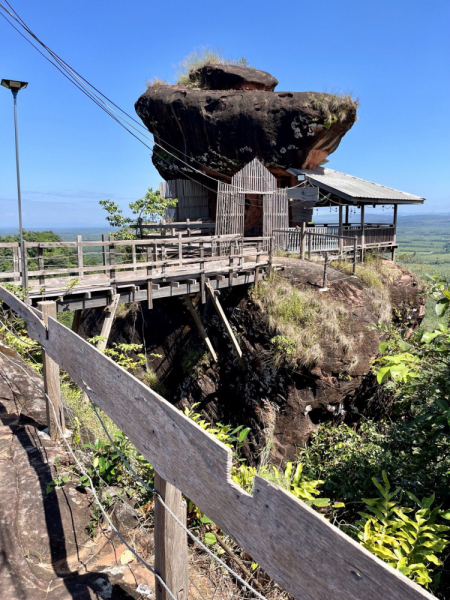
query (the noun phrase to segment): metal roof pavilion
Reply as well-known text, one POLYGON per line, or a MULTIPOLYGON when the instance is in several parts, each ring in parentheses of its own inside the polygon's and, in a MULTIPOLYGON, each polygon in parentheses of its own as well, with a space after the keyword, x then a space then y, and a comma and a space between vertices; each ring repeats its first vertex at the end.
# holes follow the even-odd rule
POLYGON ((287 171, 296 176, 304 176, 311 184, 319 188, 325 192, 334 194, 352 204, 423 204, 424 198, 371 182, 343 173, 339 172, 323 167, 318 167, 313 170, 298 169, 292 168, 287 171))

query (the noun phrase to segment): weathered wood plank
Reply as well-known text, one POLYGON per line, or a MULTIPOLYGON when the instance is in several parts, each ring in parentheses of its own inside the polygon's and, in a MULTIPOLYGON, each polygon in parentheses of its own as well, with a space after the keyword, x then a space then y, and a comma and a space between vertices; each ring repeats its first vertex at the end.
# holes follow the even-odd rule
POLYGON ((212 301, 215 308, 220 318, 231 341, 239 360, 242 367, 244 368, 245 364, 242 357, 242 351, 236 338, 229 322, 214 291, 209 283, 206 284, 206 288, 212 301))
POLYGON ((262 479, 256 477, 254 497, 248 494, 230 480, 231 451, 198 426, 165 400, 88 343, 53 319, 49 319, 49 337, 45 349, 115 422, 164 479, 179 489, 252 556, 270 576, 295 597, 307 600, 416 600, 433 596, 375 557, 328 522, 320 515, 289 493, 262 479))
MULTIPOLYGON (((65 421, 62 402, 61 404, 60 379, 59 364, 48 356, 43 345, 42 355, 44 384, 44 388, 47 395, 46 400, 46 414, 47 422, 50 438, 55 441, 60 439, 61 435, 60 430, 65 433, 65 421)), ((38 304, 39 308, 42 312, 44 323, 47 327, 49 317, 56 319, 57 311, 55 302, 45 301, 38 304)))
MULTIPOLYGON (((189 593, 188 556, 187 534, 166 510, 159 497, 161 497, 164 502, 183 524, 186 525, 186 503, 182 497, 181 491, 163 479, 155 471, 154 487, 157 494, 155 501, 154 524, 155 556, 155 569, 177 600, 187 600, 189 593)), ((159 581, 155 581, 156 600, 169 600, 170 597, 159 581)))
POLYGON ((38 341, 42 344, 46 338, 46 331, 44 323, 35 313, 31 307, 27 305, 14 294, 6 289, 2 286, 0 286, 0 299, 4 302, 16 313, 26 321, 28 334, 32 338, 38 341))
POLYGON ((98 342, 97 346, 99 350, 104 350, 106 349, 113 322, 115 317, 116 312, 120 297, 119 293, 112 296, 112 300, 110 304, 104 309, 106 312, 105 318, 103 322, 100 336, 103 338, 98 342))
POLYGON ((185 294, 184 297, 187 306, 193 319, 197 326, 202 337, 211 355, 214 362, 217 363, 217 355, 207 333, 199 316, 195 308, 189 295, 185 294))

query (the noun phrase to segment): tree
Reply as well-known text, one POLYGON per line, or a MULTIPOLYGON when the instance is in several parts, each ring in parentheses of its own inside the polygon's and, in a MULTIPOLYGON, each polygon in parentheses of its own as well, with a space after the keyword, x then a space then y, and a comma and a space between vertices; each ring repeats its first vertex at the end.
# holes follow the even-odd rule
POLYGON ((142 222, 147 218, 151 218, 164 217, 166 213, 166 209, 175 207, 178 201, 177 199, 170 199, 162 197, 159 190, 154 191, 150 187, 144 197, 128 204, 133 216, 129 217, 124 216, 122 211, 114 201, 108 199, 99 201, 99 204, 108 212, 107 220, 112 227, 119 229, 115 234, 117 239, 136 239, 138 236, 138 231, 142 222))

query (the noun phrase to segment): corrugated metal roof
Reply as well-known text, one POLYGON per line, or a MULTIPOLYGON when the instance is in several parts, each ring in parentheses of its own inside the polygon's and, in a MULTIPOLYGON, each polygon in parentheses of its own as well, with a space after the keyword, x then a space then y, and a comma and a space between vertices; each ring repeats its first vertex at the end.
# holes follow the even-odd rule
POLYGON ((287 170, 294 175, 305 175, 312 184, 328 192, 334 193, 339 196, 350 201, 358 202, 365 201, 368 203, 387 203, 385 202, 410 204, 423 203, 425 199, 424 198, 371 182, 343 173, 339 172, 323 167, 319 167, 314 170, 291 169, 287 170))

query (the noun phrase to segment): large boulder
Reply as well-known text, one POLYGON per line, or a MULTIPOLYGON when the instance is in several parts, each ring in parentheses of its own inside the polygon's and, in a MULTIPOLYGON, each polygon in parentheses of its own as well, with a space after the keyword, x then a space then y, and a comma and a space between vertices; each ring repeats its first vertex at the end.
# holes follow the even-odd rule
POLYGON ((225 65, 206 65, 195 70, 190 73, 189 78, 194 84, 198 83, 200 88, 214 90, 254 90, 273 91, 278 84, 278 80, 268 73, 252 68, 241 66, 223 64, 225 65))
MULTIPOLYGON (((223 175, 226 181, 255 157, 261 160, 274 175, 282 177, 290 167, 313 169, 337 148, 342 138, 356 120, 357 103, 347 96, 339 97, 327 94, 306 92, 278 92, 261 89, 207 89, 166 85, 153 85, 135 103, 136 112, 162 148, 155 145, 152 158, 154 165, 164 179, 202 179, 198 173, 172 155, 179 156, 184 162, 201 171, 216 176, 223 175)), ((201 68, 199 84, 210 88, 230 86, 232 77, 236 78, 236 87, 268 83, 277 81, 268 74, 244 67, 225 67, 221 65, 201 68)))

